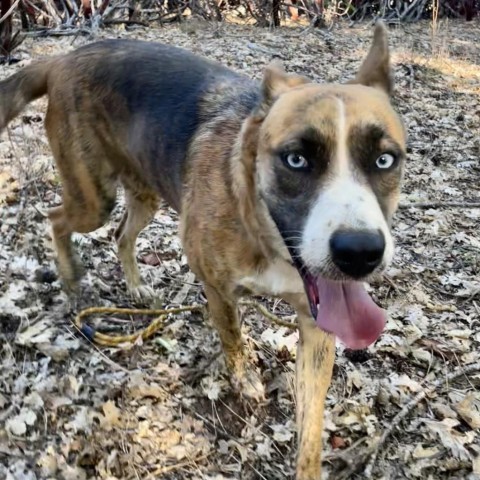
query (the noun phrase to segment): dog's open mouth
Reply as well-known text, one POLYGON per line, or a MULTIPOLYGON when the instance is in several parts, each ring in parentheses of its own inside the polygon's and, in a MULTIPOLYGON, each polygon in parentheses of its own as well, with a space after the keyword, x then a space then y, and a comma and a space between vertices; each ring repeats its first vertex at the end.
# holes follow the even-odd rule
POLYGON ((320 277, 315 277, 302 268, 300 272, 303 279, 312 314, 318 327, 337 336, 348 348, 355 349, 365 348, 374 342, 379 337, 385 326, 386 314, 384 310, 377 306, 366 291, 362 282, 353 281, 339 282, 320 277))

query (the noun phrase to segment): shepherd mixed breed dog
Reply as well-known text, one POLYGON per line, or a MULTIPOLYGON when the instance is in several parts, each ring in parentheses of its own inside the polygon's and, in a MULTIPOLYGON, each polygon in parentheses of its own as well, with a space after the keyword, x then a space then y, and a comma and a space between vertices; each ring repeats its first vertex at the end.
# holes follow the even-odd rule
POLYGON ((60 273, 66 287, 73 290, 81 272, 70 241, 73 232, 91 232, 108 221, 120 183, 126 191, 126 210, 115 234, 128 288, 135 297, 146 300, 152 293, 141 281, 134 250, 137 235, 150 222, 162 198, 180 214, 182 242, 192 270, 202 280, 208 301, 209 314, 221 340, 233 387, 242 395, 258 401, 265 396, 259 372, 249 363, 243 344, 236 302, 241 295, 274 295, 282 298, 296 308, 300 333, 296 370, 298 446, 296 480, 318 480, 321 476, 321 441, 325 398, 331 379, 337 336, 348 348, 363 349, 379 338, 385 323, 385 314, 372 300, 362 284, 389 264, 394 250, 389 224, 397 206, 405 158, 406 130, 389 102, 392 86, 386 28, 381 22, 375 28, 373 44, 356 77, 346 84, 316 84, 301 76, 287 73, 277 65, 267 66, 260 83, 176 47, 139 41, 109 40, 84 46, 71 53, 32 64, 0 83, 0 130, 31 101, 47 93, 49 100, 45 123, 49 140, 63 184, 63 204, 49 210, 60 273))

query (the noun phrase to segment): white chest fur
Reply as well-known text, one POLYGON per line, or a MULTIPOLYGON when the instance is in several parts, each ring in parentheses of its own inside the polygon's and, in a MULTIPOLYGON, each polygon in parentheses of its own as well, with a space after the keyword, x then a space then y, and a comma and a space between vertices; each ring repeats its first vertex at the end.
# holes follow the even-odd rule
POLYGON ((238 284, 246 288, 256 295, 262 295, 281 296, 285 294, 304 293, 303 283, 297 270, 290 264, 284 260, 280 259, 270 264, 266 269, 252 275, 242 278, 238 284))

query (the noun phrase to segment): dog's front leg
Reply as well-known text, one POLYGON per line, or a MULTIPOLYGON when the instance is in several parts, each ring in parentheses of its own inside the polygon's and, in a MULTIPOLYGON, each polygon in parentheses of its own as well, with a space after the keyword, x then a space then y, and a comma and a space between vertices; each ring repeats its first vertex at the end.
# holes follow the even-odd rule
POLYGON ((208 302, 209 317, 219 334, 226 360, 227 367, 231 376, 230 380, 234 389, 244 397, 259 401, 264 400, 264 387, 260 377, 253 365, 251 365, 248 353, 245 348, 241 332, 241 324, 238 316, 236 299, 230 298, 227 294, 212 286, 205 284, 205 291, 208 302))
POLYGON ((296 480, 320 480, 321 473, 322 431, 323 431, 324 407, 325 398, 330 385, 335 355, 335 337, 318 328, 310 316, 299 314, 298 319, 300 331, 300 337, 297 354, 296 372, 298 448, 296 480))

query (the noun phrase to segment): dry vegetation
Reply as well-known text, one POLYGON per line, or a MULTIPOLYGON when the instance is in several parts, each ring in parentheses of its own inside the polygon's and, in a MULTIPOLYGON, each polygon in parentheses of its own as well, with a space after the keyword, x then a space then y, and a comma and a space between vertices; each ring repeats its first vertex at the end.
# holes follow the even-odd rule
MULTIPOLYGON (((268 389, 268 404, 242 405, 230 390, 216 333, 195 314, 167 319, 164 329, 151 341, 122 348, 96 349, 77 334, 71 324, 74 313, 87 306, 102 305, 131 306, 115 254, 112 223, 90 235, 78 236, 76 242, 87 270, 78 299, 68 301, 57 280, 45 211, 60 202, 61 191, 42 125, 46 102, 42 99, 28 108, 0 138, 0 478, 27 480, 54 478, 67 480, 100 479, 291 479, 295 448, 292 384, 297 333, 274 326, 255 312, 245 311, 244 331, 268 389)), ((377 301, 388 309, 390 318, 384 335, 370 350, 354 353, 338 348, 334 380, 328 396, 325 441, 325 478, 339 479, 346 466, 353 465, 376 440, 415 394, 463 367, 479 361, 480 333, 480 208, 448 206, 480 201, 480 76, 477 22, 450 21, 432 32, 430 22, 395 28, 390 31, 396 79, 396 104, 405 119, 409 135, 409 160, 402 203, 435 202, 432 208, 402 208, 396 216, 394 230, 398 247, 395 261, 382 282, 372 286, 377 301)), ((280 58, 288 68, 318 81, 340 81, 351 77, 370 40, 371 30, 360 25, 350 29, 340 24, 332 31, 314 30, 303 33, 294 28, 271 31, 244 26, 210 25, 193 19, 176 27, 103 30, 99 36, 149 39, 180 45, 257 77, 272 58, 280 58)), ((480 474, 480 374, 475 370, 437 388, 416 404, 379 450, 371 479, 478 479, 480 474)), ((176 233, 177 217, 164 206, 137 243, 144 278, 158 291, 158 306, 205 302, 201 288, 189 271, 176 233)), ((21 64, 1 68, 0 77, 4 78, 32 59, 73 49, 91 38, 27 39, 15 52, 21 64)), ((115 331, 132 331, 145 325, 146 319, 124 320, 117 317, 100 324, 115 331)), ((285 317, 292 314, 287 305, 264 299, 271 310, 285 317)), ((117 222, 122 209, 119 204, 114 218, 117 222)))
POLYGON ((468 22, 480 13, 480 0, 0 0, 0 60, 10 60, 10 55, 21 43, 26 36, 39 36, 52 35, 59 36, 97 33, 100 27, 117 24, 132 25, 161 25, 172 22, 183 22, 188 15, 194 15, 208 21, 218 21, 229 20, 252 23, 257 26, 276 27, 290 22, 301 23, 309 23, 311 27, 331 26, 340 19, 357 22, 374 17, 382 19, 389 24, 408 23, 427 18, 465 18, 468 22))

